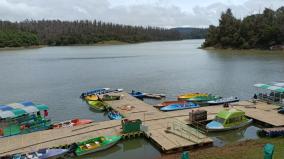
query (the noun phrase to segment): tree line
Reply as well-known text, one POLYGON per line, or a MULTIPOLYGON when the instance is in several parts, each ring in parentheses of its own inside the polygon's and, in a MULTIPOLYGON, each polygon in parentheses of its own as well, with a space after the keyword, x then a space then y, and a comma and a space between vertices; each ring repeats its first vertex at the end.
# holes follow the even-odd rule
POLYGON ((275 11, 271 9, 266 8, 261 14, 256 14, 248 16, 242 19, 238 19, 233 16, 231 9, 227 9, 227 11, 222 13, 219 22, 219 26, 210 25, 206 37, 205 41, 202 46, 205 47, 226 48, 241 49, 251 49, 255 48, 260 49, 270 49, 271 47, 284 45, 284 6, 275 11))
POLYGON ((157 27, 150 27, 135 26, 116 24, 99 21, 94 20, 94 21, 85 20, 75 21, 47 20, 27 20, 19 22, 1 21, 0 19, 0 47, 16 47, 20 46, 43 45, 59 46, 61 45, 84 44, 93 44, 104 41, 114 40, 131 43, 151 41, 156 41, 179 40, 183 38, 178 31, 157 27))

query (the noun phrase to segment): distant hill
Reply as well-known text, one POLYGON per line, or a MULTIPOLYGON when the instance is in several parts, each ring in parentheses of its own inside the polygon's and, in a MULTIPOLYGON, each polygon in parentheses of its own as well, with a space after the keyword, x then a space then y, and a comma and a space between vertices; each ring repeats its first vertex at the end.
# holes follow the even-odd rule
POLYGON ((204 39, 206 36, 208 29, 206 28, 201 28, 185 27, 176 27, 178 28, 174 28, 170 29, 176 31, 180 33, 184 39, 204 39))

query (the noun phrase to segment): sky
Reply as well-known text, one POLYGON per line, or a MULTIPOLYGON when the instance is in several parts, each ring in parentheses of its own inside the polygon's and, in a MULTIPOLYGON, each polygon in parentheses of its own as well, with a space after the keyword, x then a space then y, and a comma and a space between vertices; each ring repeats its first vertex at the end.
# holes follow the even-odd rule
POLYGON ((152 26, 165 27, 169 28, 174 27, 207 27, 210 25, 217 25, 220 14, 228 8, 232 9, 234 15, 238 18, 242 18, 247 15, 254 14, 262 12, 264 8, 276 9, 284 5, 284 0, 0 0, 0 20, 21 21, 27 19, 32 19, 36 20, 47 19, 74 20, 99 20, 107 22, 111 22, 121 24, 133 25, 152 26))

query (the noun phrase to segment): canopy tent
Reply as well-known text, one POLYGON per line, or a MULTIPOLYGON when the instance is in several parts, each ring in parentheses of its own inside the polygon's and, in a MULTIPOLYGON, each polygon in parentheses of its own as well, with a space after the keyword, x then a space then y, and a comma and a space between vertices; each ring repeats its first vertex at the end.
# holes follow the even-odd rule
POLYGON ((40 111, 47 110, 48 108, 48 106, 42 104, 38 105, 35 104, 29 101, 25 101, 27 102, 13 103, 6 105, 0 105, 0 119, 9 118, 14 118, 25 114, 29 114, 40 111))
POLYGON ((276 86, 276 84, 272 85, 265 84, 259 83, 258 84, 254 84, 255 87, 264 89, 273 91, 281 93, 284 93, 284 88, 280 86, 276 86))
POLYGON ((274 85, 280 87, 284 87, 284 82, 274 82, 273 86, 274 85))

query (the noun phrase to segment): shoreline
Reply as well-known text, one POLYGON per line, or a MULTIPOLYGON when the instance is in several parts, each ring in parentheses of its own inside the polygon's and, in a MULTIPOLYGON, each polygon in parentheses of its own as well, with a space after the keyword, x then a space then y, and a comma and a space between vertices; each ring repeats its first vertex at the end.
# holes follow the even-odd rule
POLYGON ((198 47, 198 49, 206 50, 221 51, 254 51, 269 52, 283 52, 284 54, 284 50, 277 50, 261 49, 256 49, 258 48, 250 49, 238 49, 228 48, 224 48, 208 47, 203 48, 205 47, 198 47))

